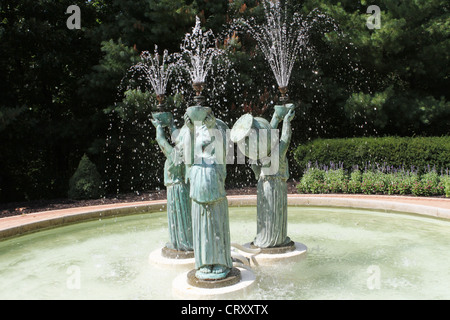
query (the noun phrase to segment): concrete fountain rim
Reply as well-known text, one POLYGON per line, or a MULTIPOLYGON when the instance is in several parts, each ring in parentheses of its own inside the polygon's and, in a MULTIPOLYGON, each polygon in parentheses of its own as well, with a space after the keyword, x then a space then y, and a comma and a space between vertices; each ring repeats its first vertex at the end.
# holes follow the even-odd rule
MULTIPOLYGON (((0 240, 18 236, 46 229, 92 220, 145 213, 151 213, 165 211, 167 200, 155 200, 130 203, 101 205, 89 207, 82 207, 41 212, 2 218, 0 220, 0 240)), ((373 210, 396 213, 406 213, 450 220, 450 199, 438 198, 426 198, 402 196, 352 195, 311 195, 289 194, 288 199, 288 206, 332 207, 373 210)), ((228 196, 229 207, 256 206, 256 195, 244 195, 240 196, 228 196)))

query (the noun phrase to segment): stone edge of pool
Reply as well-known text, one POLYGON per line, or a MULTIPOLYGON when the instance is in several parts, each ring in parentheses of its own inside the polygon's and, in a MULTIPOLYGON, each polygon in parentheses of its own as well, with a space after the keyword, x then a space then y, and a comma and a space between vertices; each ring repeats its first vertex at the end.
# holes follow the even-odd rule
MULTIPOLYGON (((42 230, 80 222, 105 218, 150 212, 164 211, 166 207, 166 201, 148 201, 144 202, 129 203, 57 210, 23 215, 3 218, 0 219, 0 240, 30 233, 42 230)), ((430 199, 406 197, 372 197, 326 196, 288 195, 288 206, 344 207, 356 209, 368 209, 389 212, 409 213, 423 215, 437 218, 450 219, 450 199, 430 199)), ((228 196, 229 207, 250 206, 256 206, 256 196, 251 194, 246 196, 228 196)))

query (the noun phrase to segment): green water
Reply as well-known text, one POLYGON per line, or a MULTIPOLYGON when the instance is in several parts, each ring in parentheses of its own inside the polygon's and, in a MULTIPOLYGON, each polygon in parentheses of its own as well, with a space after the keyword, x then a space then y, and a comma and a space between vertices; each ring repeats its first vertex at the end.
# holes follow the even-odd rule
MULTIPOLYGON (((308 207, 289 207, 289 236, 295 241, 305 244, 308 248, 308 255, 301 261, 254 269, 258 277, 257 284, 246 298, 251 299, 450 299, 450 221, 403 214, 394 214, 363 210, 308 207)), ((149 253, 163 246, 168 238, 166 213, 155 213, 88 222, 40 232, 0 242, 0 299, 172 299, 172 280, 179 274, 180 270, 161 269, 148 263, 149 253)), ((256 207, 230 208, 230 225, 232 242, 245 243, 252 241, 256 230, 256 207)))

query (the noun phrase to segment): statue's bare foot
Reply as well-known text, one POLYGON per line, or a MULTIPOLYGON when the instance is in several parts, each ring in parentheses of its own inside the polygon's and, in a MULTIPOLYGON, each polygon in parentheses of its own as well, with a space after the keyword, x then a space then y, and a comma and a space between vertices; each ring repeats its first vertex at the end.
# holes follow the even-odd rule
POLYGON ((212 266, 210 265, 208 266, 204 266, 198 269, 195 274, 196 278, 202 280, 216 280, 225 279, 228 275, 231 270, 231 269, 225 266, 221 265, 216 265, 212 266))
POLYGON ((201 273, 206 274, 212 273, 212 270, 213 266, 203 266, 197 270, 201 273))
POLYGON ((222 274, 227 273, 228 270, 229 272, 229 268, 225 266, 219 265, 215 265, 212 270, 213 273, 216 274, 222 274))
POLYGON ((198 269, 195 274, 196 278, 202 280, 210 279, 213 274, 212 270, 213 266, 211 265, 205 265, 207 266, 203 266, 198 269))

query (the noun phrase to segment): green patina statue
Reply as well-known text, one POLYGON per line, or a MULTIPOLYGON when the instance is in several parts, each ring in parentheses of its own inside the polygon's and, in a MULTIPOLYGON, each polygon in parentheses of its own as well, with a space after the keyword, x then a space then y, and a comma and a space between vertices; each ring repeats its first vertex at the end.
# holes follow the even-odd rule
POLYGON ((252 165, 252 168, 258 181, 257 194, 257 234, 254 241, 254 245, 261 248, 269 248, 286 246, 292 241, 287 235, 287 181, 289 177, 289 169, 287 155, 292 135, 291 122, 296 114, 292 105, 286 107, 287 114, 282 118, 278 112, 275 112, 271 122, 271 127, 276 130, 282 119, 283 121, 282 132, 278 152, 278 158, 268 157, 262 159, 256 164, 252 165), (276 173, 264 170, 265 168, 272 167, 271 161, 278 161, 278 170, 276 173))
POLYGON ((287 181, 289 177, 289 169, 287 155, 292 135, 291 122, 295 115, 295 106, 291 104, 277 105, 270 124, 264 118, 253 118, 249 113, 237 121, 231 132, 231 140, 236 143, 243 153, 252 160, 251 166, 258 181, 257 192, 257 234, 252 245, 261 248, 275 248, 287 246, 292 246, 291 240, 287 235, 287 181), (281 121, 283 124, 281 138, 273 143, 275 136, 270 129, 277 129, 281 121), (264 140, 259 137, 266 131, 269 137, 264 140), (256 141, 251 139, 253 132, 256 141))
POLYGON ((188 108, 185 118, 186 126, 190 128, 192 137, 190 145, 192 151, 188 154, 187 169, 187 177, 190 182, 190 195, 192 202, 192 215, 196 278, 202 280, 213 280, 226 279, 232 268, 228 202, 225 189, 226 169, 226 132, 228 128, 225 123, 215 118, 210 108, 206 107, 196 106, 188 108))
POLYGON ((180 131, 175 127, 171 113, 166 112, 162 114, 154 114, 154 118, 152 122, 156 129, 156 140, 167 159, 166 159, 164 171, 164 183, 167 189, 167 207, 170 242, 166 246, 166 248, 177 251, 189 252, 193 250, 192 219, 191 216, 191 202, 189 194, 189 185, 185 183, 185 173, 184 152, 183 148, 184 144, 183 140, 189 132, 189 128, 183 127, 180 131), (172 137, 174 137, 175 146, 172 146, 166 138, 165 127, 169 127, 172 137))

